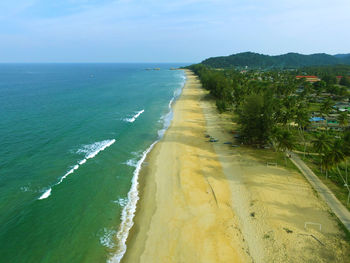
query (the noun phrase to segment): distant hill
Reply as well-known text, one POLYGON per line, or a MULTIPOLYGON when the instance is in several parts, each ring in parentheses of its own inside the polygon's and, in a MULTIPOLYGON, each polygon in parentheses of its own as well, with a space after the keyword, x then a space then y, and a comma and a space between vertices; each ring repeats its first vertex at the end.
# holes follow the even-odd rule
POLYGON ((250 68, 297 68, 311 66, 321 66, 343 64, 350 64, 350 54, 345 54, 331 55, 322 53, 309 55, 304 55, 296 53, 289 53, 282 55, 272 56, 266 55, 250 52, 245 52, 227 56, 215 57, 209 58, 203 61, 202 64, 216 68, 243 67, 247 66, 250 68))
POLYGON ((344 64, 350 64, 350 54, 338 54, 334 56, 337 57, 337 58, 342 60, 344 64))

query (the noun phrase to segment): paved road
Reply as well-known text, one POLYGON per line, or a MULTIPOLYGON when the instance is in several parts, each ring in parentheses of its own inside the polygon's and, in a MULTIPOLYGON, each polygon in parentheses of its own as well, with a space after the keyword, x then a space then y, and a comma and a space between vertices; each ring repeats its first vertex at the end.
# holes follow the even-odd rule
POLYGON ((350 213, 340 202, 328 188, 313 172, 295 153, 288 152, 291 156, 291 160, 298 168, 303 174, 313 187, 324 200, 328 205, 334 213, 350 232, 350 213))

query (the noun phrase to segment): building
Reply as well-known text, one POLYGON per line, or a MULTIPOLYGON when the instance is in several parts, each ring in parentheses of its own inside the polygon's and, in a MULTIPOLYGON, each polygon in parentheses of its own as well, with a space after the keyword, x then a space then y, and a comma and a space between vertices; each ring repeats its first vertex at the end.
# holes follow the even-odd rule
POLYGON ((304 76, 300 75, 295 77, 297 78, 295 79, 302 79, 304 78, 307 82, 311 82, 312 83, 320 81, 320 79, 316 76, 304 76))
POLYGON ((344 76, 336 76, 337 81, 340 81, 343 77, 344 76))

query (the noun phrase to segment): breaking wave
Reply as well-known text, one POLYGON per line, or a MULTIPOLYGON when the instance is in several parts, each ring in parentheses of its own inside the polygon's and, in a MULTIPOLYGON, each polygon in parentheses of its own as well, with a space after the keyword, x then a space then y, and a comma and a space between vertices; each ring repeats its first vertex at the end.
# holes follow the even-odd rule
POLYGON ((100 142, 96 142, 92 144, 86 145, 77 151, 77 153, 83 153, 85 154, 85 158, 81 160, 76 164, 65 174, 60 178, 58 182, 44 192, 38 199, 40 200, 48 198, 51 194, 52 190, 53 187, 62 183, 64 179, 66 179, 69 175, 74 173, 80 166, 86 163, 88 159, 90 159, 94 158, 97 154, 114 144, 116 140, 112 139, 113 140, 105 140, 100 142))
POLYGON ((132 123, 144 112, 144 110, 140 110, 142 111, 137 112, 133 117, 124 119, 126 121, 132 123))
POLYGON ((145 151, 143 153, 141 159, 137 163, 136 169, 134 171, 133 175, 131 188, 128 194, 128 198, 126 204, 123 208, 121 218, 122 222, 121 223, 118 231, 116 235, 118 242, 118 249, 115 253, 113 257, 107 261, 111 263, 120 262, 126 251, 126 241, 130 230, 134 223, 133 220, 136 210, 137 201, 139 200, 138 189, 138 178, 141 167, 147 155, 158 141, 153 142, 151 146, 145 151))
MULTIPOLYGON (((108 261, 108 263, 119 263, 123 257, 127 249, 126 242, 129 232, 133 225, 134 224, 133 219, 135 215, 137 203, 139 199, 138 186, 138 179, 142 164, 147 156, 147 155, 161 138, 162 138, 166 130, 169 126, 173 117, 172 105, 175 100, 180 96, 186 80, 186 76, 181 76, 183 80, 180 88, 175 91, 173 96, 168 105, 169 107, 169 112, 160 118, 163 123, 163 128, 158 131, 158 139, 152 143, 148 149, 142 153, 141 158, 137 161, 133 175, 131 188, 128 194, 127 202, 123 208, 121 218, 121 223, 118 231, 116 235, 117 239, 117 250, 108 261)), ((127 165, 134 166, 133 160, 128 160, 126 163, 127 165)), ((136 114, 137 118, 143 111, 139 114, 136 114)))

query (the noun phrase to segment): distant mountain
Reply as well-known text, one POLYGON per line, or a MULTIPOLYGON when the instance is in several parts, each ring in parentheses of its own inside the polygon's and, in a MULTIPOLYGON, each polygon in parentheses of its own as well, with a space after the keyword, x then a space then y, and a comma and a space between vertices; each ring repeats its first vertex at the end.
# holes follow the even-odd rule
POLYGON ((350 54, 335 54, 337 55, 333 55, 338 58, 343 58, 350 57, 350 54))
POLYGON ((342 60, 344 64, 350 64, 350 54, 338 54, 334 56, 337 57, 337 58, 342 60))
POLYGON ((202 64, 216 68, 242 67, 257 68, 297 68, 309 66, 334 65, 339 64, 350 64, 350 54, 346 54, 332 55, 322 53, 309 55, 304 55, 296 53, 289 53, 282 55, 272 56, 266 55, 250 52, 245 52, 227 56, 209 58, 203 61, 202 64))

